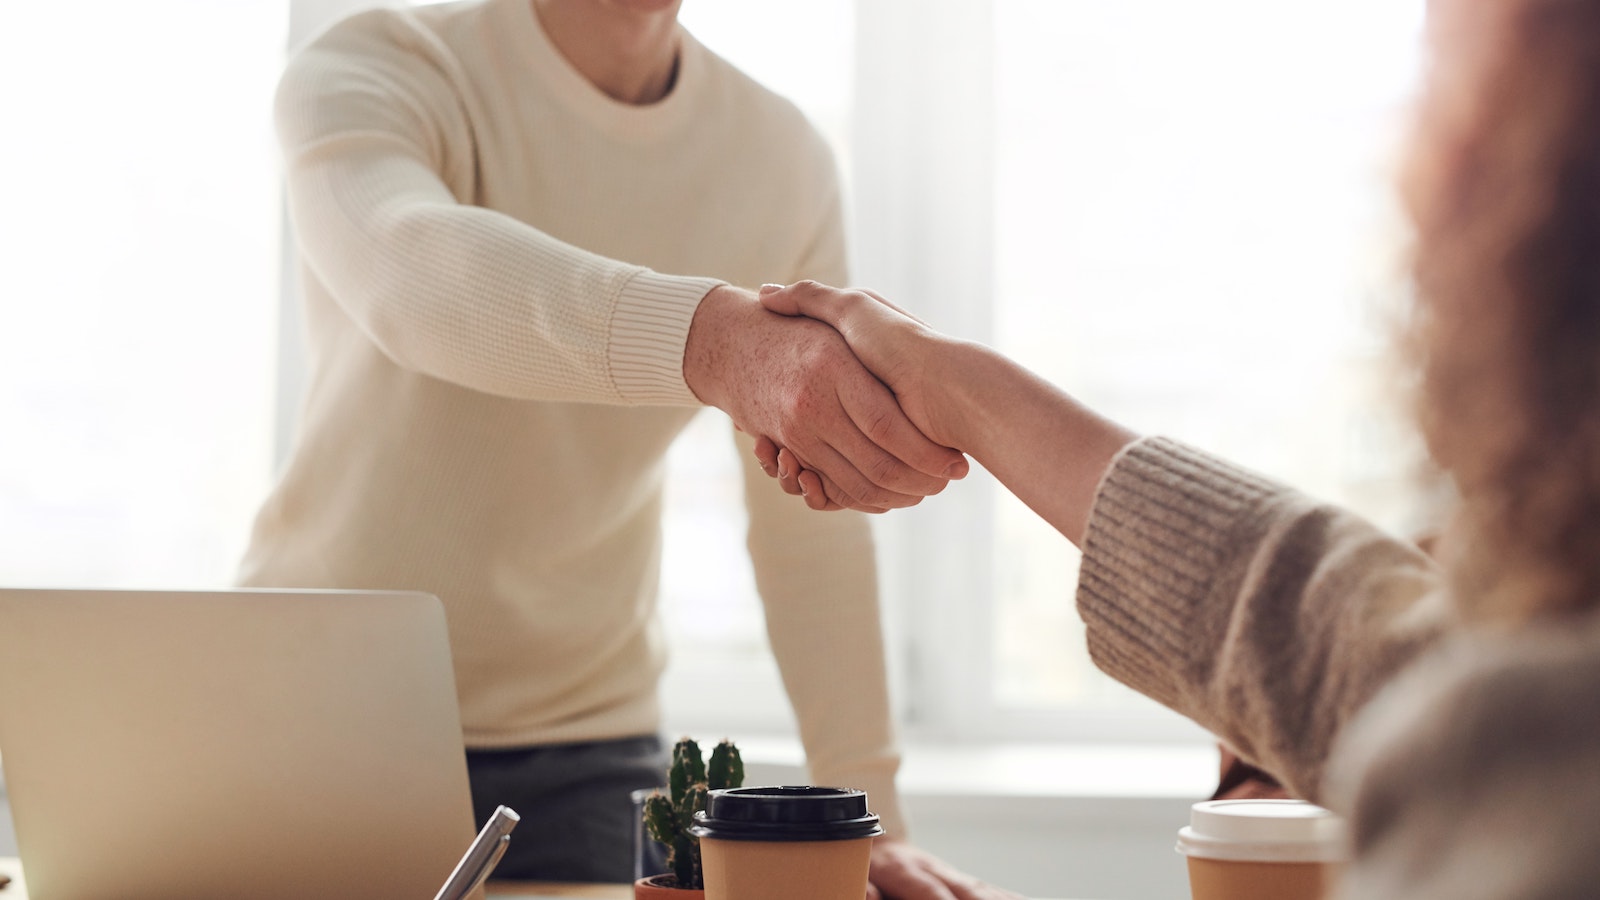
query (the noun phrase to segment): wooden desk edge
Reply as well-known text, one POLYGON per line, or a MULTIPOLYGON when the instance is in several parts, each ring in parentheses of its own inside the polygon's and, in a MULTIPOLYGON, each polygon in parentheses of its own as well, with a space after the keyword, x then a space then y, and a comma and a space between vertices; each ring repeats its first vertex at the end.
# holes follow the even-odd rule
MULTIPOLYGON (((490 881, 485 892, 490 896, 540 895, 561 897, 594 898, 598 900, 629 900, 632 896, 632 885, 604 884, 564 884, 498 881, 490 881)), ((15 857, 0 857, 0 876, 7 876, 14 880, 0 890, 0 900, 27 900, 20 862, 15 857)))
MULTIPOLYGON (((557 897, 593 898, 597 900, 631 900, 633 886, 625 884, 594 884, 491 881, 487 885, 486 893, 491 897, 501 896, 538 895, 557 897)), ((0 900, 27 900, 19 859, 11 857, 0 857, 0 875, 10 876, 14 880, 8 885, 0 889, 0 900)))

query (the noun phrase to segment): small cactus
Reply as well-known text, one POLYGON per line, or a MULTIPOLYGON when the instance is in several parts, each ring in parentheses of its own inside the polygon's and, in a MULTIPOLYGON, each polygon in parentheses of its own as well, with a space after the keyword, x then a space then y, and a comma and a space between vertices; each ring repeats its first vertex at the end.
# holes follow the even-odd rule
POLYGON ((693 739, 683 738, 674 747, 668 781, 669 795, 656 791, 644 804, 644 820, 650 836, 668 847, 668 862, 678 887, 696 889, 704 887, 698 840, 688 833, 694 813, 704 808, 708 790, 741 787, 744 776, 744 768, 738 749, 731 741, 723 740, 714 748, 708 767, 703 758, 699 746, 693 739))

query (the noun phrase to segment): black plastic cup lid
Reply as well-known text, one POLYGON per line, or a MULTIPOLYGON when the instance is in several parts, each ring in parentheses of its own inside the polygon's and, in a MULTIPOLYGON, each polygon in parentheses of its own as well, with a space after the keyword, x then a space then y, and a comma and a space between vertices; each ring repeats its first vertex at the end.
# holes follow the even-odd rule
POLYGON ((694 814, 694 823, 688 831, 696 837, 720 840, 786 842, 848 840, 878 836, 884 833, 877 816, 868 810, 866 793, 860 790, 807 786, 776 786, 713 790, 708 793, 705 809, 694 814))

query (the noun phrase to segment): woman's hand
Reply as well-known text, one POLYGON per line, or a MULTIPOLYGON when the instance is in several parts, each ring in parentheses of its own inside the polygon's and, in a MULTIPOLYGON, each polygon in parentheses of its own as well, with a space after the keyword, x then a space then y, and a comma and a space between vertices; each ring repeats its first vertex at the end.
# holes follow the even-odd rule
MULTIPOLYGON (((760 291, 761 302, 768 310, 785 315, 810 317, 831 325, 846 341, 862 364, 892 391, 908 419, 933 442, 953 447, 951 439, 940 437, 940 405, 928 387, 938 383, 934 372, 941 352, 952 342, 919 320, 870 291, 837 289, 806 280, 790 286, 766 285, 760 291)), ((764 436, 757 436, 756 456, 765 471, 778 480, 787 493, 804 495, 812 509, 839 509, 829 498, 838 492, 820 474, 804 467, 793 453, 764 436)))

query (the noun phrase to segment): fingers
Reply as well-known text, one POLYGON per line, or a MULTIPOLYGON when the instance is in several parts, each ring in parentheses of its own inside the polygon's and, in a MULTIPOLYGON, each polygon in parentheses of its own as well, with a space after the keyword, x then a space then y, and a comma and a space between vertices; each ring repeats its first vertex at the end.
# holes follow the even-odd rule
MULTIPOLYGON (((801 468, 797 477, 801 493, 805 496, 808 506, 816 510, 833 510, 847 508, 828 498, 841 495, 836 485, 832 485, 826 477, 807 469, 801 468)), ((860 511, 876 514, 886 512, 886 509, 873 508, 860 511)))
POLYGON ((843 333, 849 334, 855 325, 875 321, 881 324, 903 318, 927 328, 926 322, 872 290, 835 288, 812 281, 803 281, 787 286, 768 284, 762 286, 759 296, 761 303, 770 311, 789 316, 804 316, 825 322, 843 333))
MULTIPOLYGON (((790 479, 778 473, 786 491, 806 494, 808 504, 820 508, 838 506, 877 512, 915 505, 924 497, 942 491, 951 478, 966 475, 968 465, 962 454, 928 439, 913 422, 894 393, 865 365, 839 332, 823 322, 781 318, 759 308, 754 319, 731 341, 734 351, 722 357, 721 367, 739 373, 740 378, 724 381, 740 388, 723 398, 736 422, 752 434, 767 437, 756 447, 756 458, 770 476, 781 464, 776 450, 788 449, 799 463, 790 479), (801 470, 809 470, 821 478, 799 478, 801 470)), ((805 282, 795 296, 830 296, 833 291, 805 282)), ((864 294, 853 294, 853 301, 899 316, 864 294)))
MULTIPOLYGON (((893 476, 911 471, 856 431, 835 435, 838 445, 814 441, 808 446, 790 448, 799 463, 798 467, 822 475, 822 484, 828 500, 841 506, 868 512, 880 512, 917 505, 924 495, 942 489, 943 483, 933 479, 933 488, 923 493, 915 493, 884 486, 881 482, 896 480, 893 476)), ((803 493, 810 485, 801 483, 803 493)))
POLYGON ((880 838, 873 848, 869 876, 870 882, 881 896, 890 900, 1023 900, 1020 896, 987 884, 902 841, 880 838))
POLYGON ((907 860, 894 859, 882 864, 875 857, 870 874, 870 879, 878 888, 884 896, 898 900, 958 900, 958 896, 954 893, 940 880, 922 868, 907 860))
MULTIPOLYGON (((847 392, 841 394, 840 400, 846 412, 871 446, 881 449, 879 463, 885 467, 881 475, 868 474, 876 484, 898 491, 928 495, 943 489, 943 483, 967 476, 970 467, 962 453, 929 440, 906 416, 895 396, 880 383, 866 385, 864 395, 847 392), (916 473, 904 471, 908 467, 916 473)), ((868 453, 867 459, 878 458, 868 453)))
POLYGON ((836 511, 847 507, 830 499, 830 490, 836 495, 843 495, 835 486, 830 488, 819 474, 805 468, 796 456, 786 448, 780 448, 768 437, 762 436, 757 438, 753 452, 759 465, 768 476, 774 478, 785 493, 796 496, 802 496, 809 507, 819 511, 836 511))
MULTIPOLYGON (((780 487, 785 493, 796 496, 802 496, 809 507, 819 511, 835 511, 852 507, 831 498, 847 496, 819 473, 806 468, 796 455, 786 448, 779 448, 767 437, 758 438, 755 452, 758 462, 767 474, 777 480, 780 487)), ((871 513, 886 512, 887 508, 874 507, 862 510, 871 513)))
MULTIPOLYGON (((847 508, 847 505, 829 498, 842 496, 843 492, 818 473, 806 468, 796 455, 787 448, 780 448, 769 438, 762 436, 757 439, 754 451, 758 464, 768 476, 774 478, 784 492, 793 496, 803 496, 807 505, 816 510, 832 511, 847 508)), ((875 513, 887 511, 888 507, 874 507, 863 511, 875 513)))
POLYGON ((789 316, 804 316, 825 322, 838 329, 851 302, 860 302, 865 296, 850 297, 852 292, 830 287, 811 281, 802 281, 786 287, 778 285, 763 285, 759 294, 762 304, 770 311, 789 316))
POLYGON ((911 313, 902 307, 890 301, 875 291, 860 288, 860 293, 872 298, 882 305, 919 324, 927 327, 927 323, 919 317, 911 313))
POLYGON ((885 885, 890 897, 911 900, 958 900, 957 895, 951 892, 943 883, 920 871, 908 870, 894 887, 885 885))
MULTIPOLYGON (((786 448, 780 448, 766 436, 757 439, 754 452, 758 463, 766 474, 776 479, 784 492, 796 496, 802 496, 809 507, 819 511, 834 511, 847 508, 845 504, 835 501, 830 497, 844 497, 844 493, 817 473, 806 468, 796 455, 786 448)), ((885 512, 886 508, 874 508, 863 511, 872 512, 885 512)))
POLYGON ((811 383, 800 385, 786 419, 794 424, 772 438, 794 454, 803 468, 822 474, 829 501, 868 512, 913 506, 924 497, 944 490, 949 476, 924 473, 901 459, 901 453, 917 459, 923 467, 964 473, 965 460, 960 454, 929 441, 907 420, 895 397, 847 352, 830 360, 831 372, 818 367, 816 371, 828 373, 811 383), (856 423, 866 424, 870 434, 856 423))
MULTIPOLYGON (((802 495, 810 508, 821 511, 833 511, 846 507, 829 499, 829 487, 818 473, 806 469, 793 453, 785 448, 778 451, 777 478, 781 488, 790 495, 802 495)), ((835 485, 835 495, 839 493, 835 485)))
MULTIPOLYGON (((805 497, 806 506, 821 511, 828 509, 846 509, 843 505, 833 500, 829 500, 830 496, 840 496, 840 489, 819 472, 814 472, 804 466, 790 454, 786 459, 786 476, 779 480, 786 492, 793 493, 797 492, 805 497)), ((888 509, 862 509, 862 512, 888 512, 888 509)))
POLYGON ((779 448, 770 438, 764 435, 759 435, 756 439, 754 450, 754 455, 763 472, 770 477, 779 477, 779 448))
POLYGON ((1019 896, 1008 891, 991 886, 978 879, 955 870, 934 860, 926 871, 929 876, 936 879, 958 900, 1023 900, 1019 896))
MULTIPOLYGON (((946 356, 953 343, 872 291, 835 289, 806 280, 787 287, 766 286, 760 298, 764 311, 795 316, 803 315, 832 328, 844 341, 856 361, 896 400, 901 416, 924 437, 909 436, 888 450, 926 474, 942 478, 959 478, 967 470, 961 458, 942 437, 933 417, 944 406, 945 386, 929 380, 932 364, 946 356), (901 448, 913 455, 900 455, 901 448)), ((857 426, 874 438, 878 436, 858 414, 857 426)))

